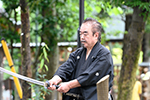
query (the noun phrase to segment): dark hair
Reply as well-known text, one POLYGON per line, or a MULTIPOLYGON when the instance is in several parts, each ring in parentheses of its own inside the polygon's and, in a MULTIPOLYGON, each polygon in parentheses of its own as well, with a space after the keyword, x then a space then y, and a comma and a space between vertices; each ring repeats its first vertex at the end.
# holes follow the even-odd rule
POLYGON ((87 22, 91 24, 92 28, 92 30, 91 31, 93 32, 93 36, 97 31, 99 34, 98 41, 101 42, 101 37, 102 27, 101 23, 100 23, 96 20, 92 18, 86 18, 83 22, 83 23, 87 23, 87 22))

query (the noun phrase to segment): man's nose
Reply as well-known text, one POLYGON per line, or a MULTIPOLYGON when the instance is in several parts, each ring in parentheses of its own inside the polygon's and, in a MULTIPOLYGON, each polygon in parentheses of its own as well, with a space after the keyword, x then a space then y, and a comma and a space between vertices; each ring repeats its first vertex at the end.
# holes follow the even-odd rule
POLYGON ((81 34, 80 37, 82 40, 84 38, 84 34, 81 34))

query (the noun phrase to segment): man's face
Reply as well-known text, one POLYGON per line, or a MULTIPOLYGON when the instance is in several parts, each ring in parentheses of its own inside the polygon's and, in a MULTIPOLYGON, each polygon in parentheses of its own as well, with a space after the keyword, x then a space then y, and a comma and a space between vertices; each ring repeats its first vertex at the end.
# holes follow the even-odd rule
POLYGON ((97 38, 98 38, 97 34, 98 33, 94 34, 94 37, 92 32, 91 29, 92 28, 91 25, 89 23, 85 23, 81 25, 80 32, 80 40, 84 47, 88 49, 92 49, 92 48, 95 44, 97 42, 97 38))

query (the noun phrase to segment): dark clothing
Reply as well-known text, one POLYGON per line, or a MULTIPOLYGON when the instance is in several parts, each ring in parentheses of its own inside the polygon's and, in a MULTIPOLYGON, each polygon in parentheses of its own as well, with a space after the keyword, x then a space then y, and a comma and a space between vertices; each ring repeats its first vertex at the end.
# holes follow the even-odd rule
MULTIPOLYGON (((69 92, 79 94, 84 97, 84 100, 97 100, 97 90, 96 83, 103 77, 107 75, 110 75, 109 80, 109 90, 110 90, 112 86, 113 76, 113 61, 110 53, 108 49, 101 45, 101 44, 97 42, 93 48, 86 61, 86 48, 84 48, 82 47, 77 49, 77 50, 70 54, 69 59, 63 64, 59 67, 55 74, 62 78, 63 82, 68 81, 75 79, 77 79, 81 86, 82 87, 75 88, 70 90, 69 92)), ((69 99, 71 98, 67 96, 63 96, 63 100, 72 100, 74 99, 69 99)), ((79 98, 78 100, 80 100, 79 98)))

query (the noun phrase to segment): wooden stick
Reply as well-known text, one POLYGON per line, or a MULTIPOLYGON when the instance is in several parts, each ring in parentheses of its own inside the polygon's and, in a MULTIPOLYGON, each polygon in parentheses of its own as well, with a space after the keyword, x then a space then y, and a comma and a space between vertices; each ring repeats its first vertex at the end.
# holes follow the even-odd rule
POLYGON ((97 100, 108 100, 108 96, 109 86, 109 75, 107 75, 105 76, 98 81, 96 85, 97 85, 97 100))

